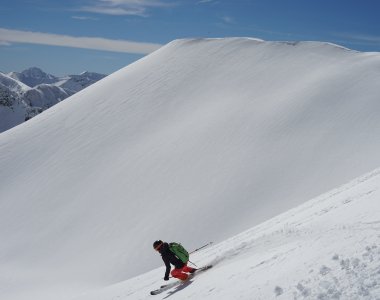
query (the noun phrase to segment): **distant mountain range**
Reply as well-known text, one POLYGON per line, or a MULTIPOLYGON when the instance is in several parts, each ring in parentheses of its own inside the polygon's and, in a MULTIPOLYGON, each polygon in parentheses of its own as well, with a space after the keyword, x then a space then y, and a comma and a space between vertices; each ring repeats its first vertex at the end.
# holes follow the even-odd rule
POLYGON ((33 67, 21 72, 12 72, 7 74, 0 72, 0 132, 7 130, 33 117, 61 101, 107 76, 108 75, 90 72, 84 72, 78 75, 68 75, 63 77, 59 77, 46 73, 37 67, 33 67))

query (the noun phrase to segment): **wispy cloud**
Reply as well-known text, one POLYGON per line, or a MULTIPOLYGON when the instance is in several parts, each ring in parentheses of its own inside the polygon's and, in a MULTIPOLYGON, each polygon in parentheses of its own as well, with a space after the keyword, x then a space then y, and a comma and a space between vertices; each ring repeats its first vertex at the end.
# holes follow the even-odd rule
POLYGON ((342 33, 340 36, 354 40, 359 41, 361 41, 373 44, 380 44, 380 36, 369 35, 365 34, 346 34, 342 35, 342 33))
POLYGON ((1 36, 0 38, 0 46, 11 46, 12 44, 7 41, 5 41, 1 40, 1 36))
POLYGON ((333 32, 335 33, 331 33, 334 38, 334 43, 341 44, 353 45, 366 46, 380 46, 380 36, 376 35, 372 35, 356 33, 341 33, 333 32))
POLYGON ((46 33, 25 31, 13 30, 2 28, 0 28, 0 39, 1 43, 23 43, 38 44, 69 47, 90 49, 116 52, 120 52, 140 54, 148 54, 160 48, 163 45, 151 43, 144 43, 125 40, 114 40, 97 37, 79 37, 46 33))
POLYGON ((215 4, 220 2, 216 0, 200 0, 196 3, 201 4, 210 3, 215 4))
POLYGON ((226 23, 231 24, 235 24, 235 20, 231 17, 227 16, 225 16, 221 18, 223 19, 222 20, 226 23))
POLYGON ((152 8, 156 8, 169 7, 175 5, 175 3, 167 0, 166 1, 162 0, 95 0, 93 5, 83 7, 78 10, 88 12, 100 14, 117 15, 132 15, 141 16, 145 17, 148 16, 148 9, 152 8))
POLYGON ((88 20, 97 20, 96 18, 85 16, 73 16, 70 18, 78 20, 85 20, 83 21, 88 20))

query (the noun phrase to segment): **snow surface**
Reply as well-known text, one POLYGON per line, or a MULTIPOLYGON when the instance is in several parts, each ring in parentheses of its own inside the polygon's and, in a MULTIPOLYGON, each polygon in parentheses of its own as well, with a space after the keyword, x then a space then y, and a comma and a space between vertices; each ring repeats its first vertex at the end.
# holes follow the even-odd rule
MULTIPOLYGON (((228 39, 185 40, 174 41, 148 56, 85 89, 23 124, 0 134, 0 281, 0 298, 9 300, 40 299, 70 299, 80 293, 101 288, 144 273, 162 264, 156 253, 152 253, 152 242, 158 238, 170 241, 180 241, 190 249, 211 240, 220 242, 366 172, 380 166, 380 126, 379 109, 380 53, 357 53, 335 45, 314 42, 292 43, 268 42, 252 39, 232 38, 228 39)), ((336 222, 327 215, 320 222, 329 219, 324 231, 317 228, 309 236, 301 229, 299 242, 291 232, 296 229, 280 222, 274 241, 261 239, 245 249, 243 241, 240 246, 228 241, 208 250, 193 260, 206 263, 212 258, 231 257, 198 278, 219 274, 221 283, 233 282, 232 277, 243 279, 245 293, 261 285, 263 297, 277 294, 282 297, 299 292, 299 297, 313 292, 300 288, 291 292, 292 278, 307 289, 320 277, 314 263, 325 271, 341 259, 361 259, 360 255, 376 251, 375 234, 364 248, 358 248, 348 239, 346 244, 334 235, 336 222), (245 278, 250 254, 257 263, 267 262, 263 267, 252 265, 255 275, 245 278), (307 276, 292 264, 297 261, 307 264, 315 271, 307 276), (328 239, 317 249, 314 237, 328 239), (357 257, 348 252, 349 248, 358 250, 357 257), (297 251, 297 241, 307 253, 297 251), (276 259, 271 258, 281 253, 288 254, 276 259), (326 249, 336 249, 326 257, 326 249)), ((144 285, 144 293, 160 284, 160 269, 116 287, 122 289, 130 284, 136 287, 127 289, 137 300, 144 285)), ((376 218, 364 211, 352 220, 376 222, 376 218)), ((213 294, 212 285, 202 286, 201 292, 186 288, 191 293, 213 294)), ((230 285, 225 295, 239 294, 238 286, 230 285)), ((250 232, 234 239, 254 239, 257 235, 250 232)), ((378 214, 378 207, 373 206, 368 213, 378 214)), ((374 266, 368 263, 368 275, 374 266)), ((114 293, 114 286, 104 292, 114 293)))
POLYGON ((150 290, 158 288, 163 282, 164 267, 121 283, 74 298, 75 300, 148 299, 208 299, 212 300, 251 299, 380 299, 380 203, 380 168, 321 196, 212 247, 206 249, 191 256, 191 260, 202 265, 212 263, 215 267, 198 275, 185 284, 170 289, 154 297, 149 295, 150 290))

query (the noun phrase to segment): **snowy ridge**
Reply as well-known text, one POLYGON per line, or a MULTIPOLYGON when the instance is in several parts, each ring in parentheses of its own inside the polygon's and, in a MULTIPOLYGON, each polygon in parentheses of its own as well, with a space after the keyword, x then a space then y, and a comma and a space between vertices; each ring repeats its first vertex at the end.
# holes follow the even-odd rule
MULTIPOLYGON (((159 266, 161 262, 152 250, 152 242, 157 239, 180 241, 190 249, 209 241, 220 242, 277 215, 380 165, 380 120, 378 116, 380 71, 380 54, 348 51, 323 43, 300 43, 296 45, 237 38, 231 39, 175 41, 63 101, 22 125, 0 134, 0 269, 0 284, 5 288, 0 297, 10 300, 39 299, 70 299, 85 291, 98 289, 136 276, 159 266)), ((272 260, 270 250, 263 238, 261 248, 264 256, 255 258, 257 264, 265 260, 281 269, 290 270, 278 260, 272 260)), ((301 230, 301 239, 307 242, 304 257, 297 251, 291 252, 311 261, 316 258, 309 247, 316 246, 301 230)), ((292 283, 276 282, 285 295, 292 283)), ((326 223, 326 238, 333 239, 328 228, 336 228, 336 223, 326 223)), ((230 273, 241 279, 239 269, 230 273)), ((271 277, 263 271, 260 281, 271 277)), ((290 253, 292 242, 282 249, 290 253)), ((152 277, 158 283, 159 271, 152 277)), ((152 287, 151 283, 144 280, 145 287, 152 287)), ((215 267, 221 268, 228 262, 222 262, 215 267)), ((347 243, 356 242, 347 236, 347 243)), ((295 234, 290 239, 296 244, 295 234)), ((268 295, 273 296, 273 286, 268 295)), ((213 259, 219 253, 212 252, 213 259)))
POLYGON ((30 89, 29 87, 21 82, 14 79, 0 72, 0 83, 5 89, 5 87, 9 88, 10 91, 15 92, 22 93, 30 89))
POLYGON ((105 75, 92 72, 83 72, 79 75, 71 75, 58 79, 60 80, 56 82, 53 84, 73 94, 81 90, 102 79, 106 76, 105 75))

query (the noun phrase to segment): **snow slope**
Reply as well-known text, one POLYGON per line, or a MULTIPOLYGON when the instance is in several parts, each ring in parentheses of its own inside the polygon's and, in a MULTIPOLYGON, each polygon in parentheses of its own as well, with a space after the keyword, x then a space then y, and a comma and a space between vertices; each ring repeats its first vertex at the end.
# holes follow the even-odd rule
MULTIPOLYGON (((380 299, 380 203, 380 168, 322 195, 221 243, 193 255, 191 260, 202 265, 213 263, 214 267, 208 271, 200 274, 185 284, 174 287, 154 297, 154 299, 207 299, 214 300, 247 299, 352 299, 380 299)), ((140 276, 75 298, 75 300, 92 300, 131 299, 136 300, 153 299, 148 293, 160 286, 163 281, 164 268, 160 268, 140 276)), ((169 283, 176 281, 172 278, 169 283)))
POLYGON ((184 40, 175 41, 146 57, 85 89, 22 125, 0 134, 0 280, 6 299, 66 299, 80 292, 108 285, 143 273, 161 264, 152 253, 152 242, 158 238, 181 241, 190 248, 210 240, 221 241, 380 165, 380 128, 379 107, 380 53, 359 53, 330 44, 313 42, 293 43, 267 42, 251 39, 184 40))

